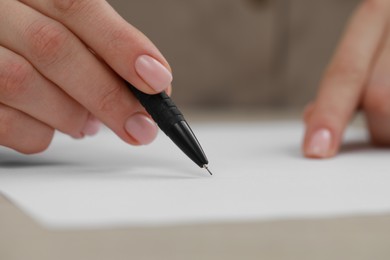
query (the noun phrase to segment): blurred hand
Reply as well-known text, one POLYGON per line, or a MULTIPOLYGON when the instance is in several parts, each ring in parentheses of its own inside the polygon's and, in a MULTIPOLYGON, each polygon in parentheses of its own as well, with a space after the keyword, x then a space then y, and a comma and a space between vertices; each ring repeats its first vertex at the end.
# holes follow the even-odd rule
POLYGON ((75 138, 81 138, 85 135, 92 135, 98 131, 99 121, 104 123, 126 142, 133 145, 146 144, 153 140, 157 132, 157 127, 123 83, 120 77, 124 78, 142 91, 150 94, 160 92, 170 87, 172 79, 169 65, 154 45, 141 33, 124 20, 103 0, 0 0, 0 144, 24 153, 33 153, 45 150, 52 140, 54 130, 58 130, 75 138))
POLYGON ((390 145, 390 34, 389 30, 390 6, 390 0, 365 0, 359 6, 353 16, 342 40, 322 80, 316 100, 306 108, 305 114, 306 132, 303 147, 304 154, 308 157, 321 158, 331 157, 337 154, 341 143, 344 131, 353 115, 358 109, 362 109, 366 116, 372 141, 378 145, 390 145))

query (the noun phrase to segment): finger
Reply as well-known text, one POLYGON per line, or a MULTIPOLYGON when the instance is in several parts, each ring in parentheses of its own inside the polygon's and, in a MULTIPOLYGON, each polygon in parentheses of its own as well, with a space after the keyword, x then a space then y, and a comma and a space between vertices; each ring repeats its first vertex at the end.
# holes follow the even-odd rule
POLYGON ((0 145, 8 147, 22 153, 29 154, 42 152, 47 149, 53 137, 54 131, 53 129, 39 121, 19 111, 1 104, 0 105, 0 145))
POLYGON ((308 123, 312 113, 314 109, 314 103, 312 102, 308 104, 305 108, 303 114, 303 119, 305 124, 307 124, 308 123))
POLYGON ((21 55, 34 65, 39 72, 66 92, 110 128, 125 141, 131 144, 142 144, 147 143, 157 135, 157 126, 151 123, 150 118, 146 116, 144 110, 127 88, 120 77, 95 57, 81 41, 70 32, 67 28, 60 24, 17 1, 9 0, 1 0, 0 5, 0 10, 7 10, 0 18, 0 44, 21 55), (142 117, 143 132, 129 122, 139 122, 142 117), (15 16, 19 18, 15 20, 15 16))
POLYGON ((131 83, 142 91, 149 93, 161 92, 169 87, 172 81, 172 76, 169 65, 163 56, 147 37, 127 22, 104 0, 73 0, 69 1, 57 0, 21 0, 26 4, 38 10, 48 16, 63 23, 94 51, 98 55, 104 59, 119 75, 131 83))
POLYGON ((378 58, 367 86, 363 101, 363 105, 370 133, 373 143, 380 145, 390 145, 390 77, 389 73, 390 63, 390 37, 388 34, 387 40, 378 58))
POLYGON ((78 103, 72 99, 55 85, 46 79, 36 71, 30 63, 18 55, 0 46, 0 102, 23 112, 39 120, 52 127, 70 135, 76 138, 80 138, 84 135, 83 131, 86 125, 88 114, 87 110, 78 103))
POLYGON ((342 136, 348 122, 356 109, 376 54, 378 50, 386 27, 387 9, 388 1, 364 1, 362 5, 358 8, 349 25, 347 31, 338 48, 335 55, 328 68, 320 85, 320 89, 311 115, 308 121, 303 147, 304 153, 306 157, 323 158, 334 156, 338 151, 342 136))

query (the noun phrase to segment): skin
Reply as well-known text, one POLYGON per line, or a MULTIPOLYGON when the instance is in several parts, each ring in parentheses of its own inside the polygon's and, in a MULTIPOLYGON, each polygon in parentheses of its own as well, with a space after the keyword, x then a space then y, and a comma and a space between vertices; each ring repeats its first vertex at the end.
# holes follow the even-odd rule
POLYGON ((303 152, 306 157, 315 158, 326 158, 333 157, 338 153, 344 132, 350 120, 358 110, 362 110, 365 114, 372 142, 377 145, 386 146, 390 145, 390 87, 390 36, 389 32, 390 0, 365 0, 356 9, 351 19, 344 35, 321 81, 316 99, 307 106, 304 115, 306 130, 303 146, 303 152))
POLYGON ((97 121, 101 121, 126 142, 133 145, 147 144, 153 140, 157 132, 157 128, 139 103, 126 88, 121 78, 125 79, 142 91, 151 94, 166 90, 170 91, 170 68, 163 56, 147 37, 120 17, 106 1, 99 0, 0 0, 0 144, 26 154, 41 152, 49 146, 54 132, 58 130, 75 138, 81 138, 87 134, 93 132, 97 121), (148 68, 140 68, 139 61, 140 56, 152 57, 160 73, 148 73, 148 68), (154 86, 162 81, 164 86, 154 86), (128 123, 131 118, 136 119, 128 123))

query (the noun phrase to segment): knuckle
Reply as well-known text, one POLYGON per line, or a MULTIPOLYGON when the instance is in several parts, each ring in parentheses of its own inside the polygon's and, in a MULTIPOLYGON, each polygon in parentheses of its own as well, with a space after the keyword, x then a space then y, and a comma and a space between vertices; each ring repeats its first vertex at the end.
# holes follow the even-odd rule
POLYGON ((97 101, 97 107, 100 112, 110 112, 114 110, 118 105, 123 95, 123 90, 120 84, 115 83, 115 84, 108 85, 108 87, 104 90, 100 96, 97 101))
POLYGON ((119 56, 123 54, 123 50, 125 50, 129 47, 129 43, 135 46, 143 46, 148 41, 144 41, 145 36, 139 31, 135 28, 131 29, 127 26, 121 26, 114 28, 107 28, 103 33, 108 40, 107 43, 107 49, 112 53, 119 56))
POLYGON ((363 106, 365 111, 369 114, 377 116, 390 116, 390 92, 387 88, 381 87, 379 87, 369 86, 365 94, 363 101, 363 106))
POLYGON ((91 1, 89 0, 53 0, 53 5, 56 10, 62 14, 67 15, 71 15, 79 12, 87 7, 91 1))
POLYGON ((28 86, 28 82, 31 78, 33 74, 33 70, 32 66, 25 62, 13 60, 14 61, 10 61, 2 62, 0 70, 0 93, 1 99, 9 100, 13 100, 27 92, 28 86))
POLYGON ((351 64, 355 64, 348 61, 342 61, 344 62, 340 62, 329 69, 327 72, 326 78, 331 80, 334 81, 339 81, 355 83, 356 82, 361 82, 365 79, 366 73, 366 69, 355 65, 351 65, 351 64))
POLYGON ((34 60, 45 66, 49 66, 55 63, 60 61, 64 56, 65 47, 68 45, 70 39, 70 35, 65 27, 55 22, 40 21, 36 21, 27 28, 25 32, 27 41, 29 42, 30 50, 29 50, 34 60))
POLYGON ((106 34, 108 35, 106 39, 108 39, 106 48, 109 53, 114 56, 119 56, 121 51, 125 45, 124 46, 125 41, 129 43, 135 40, 129 39, 128 38, 127 33, 124 32, 124 30, 115 30, 110 32, 106 34))
POLYGON ((123 49, 124 43, 126 42, 128 43, 133 41, 133 39, 129 39, 129 38, 128 34, 126 30, 120 30, 116 29, 107 33, 108 37, 107 36, 108 42, 108 46, 107 46, 109 50, 114 52, 118 52, 123 49))

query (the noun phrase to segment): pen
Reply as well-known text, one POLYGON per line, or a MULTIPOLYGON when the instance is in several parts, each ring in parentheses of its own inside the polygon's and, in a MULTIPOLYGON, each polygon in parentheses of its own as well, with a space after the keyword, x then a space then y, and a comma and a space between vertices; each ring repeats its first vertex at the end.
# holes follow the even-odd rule
POLYGON ((127 81, 125 81, 126 85, 139 101, 164 133, 194 162, 200 167, 206 169, 212 176, 212 172, 208 169, 208 160, 199 142, 182 114, 168 95, 164 92, 153 95, 146 94, 140 91, 127 81))

